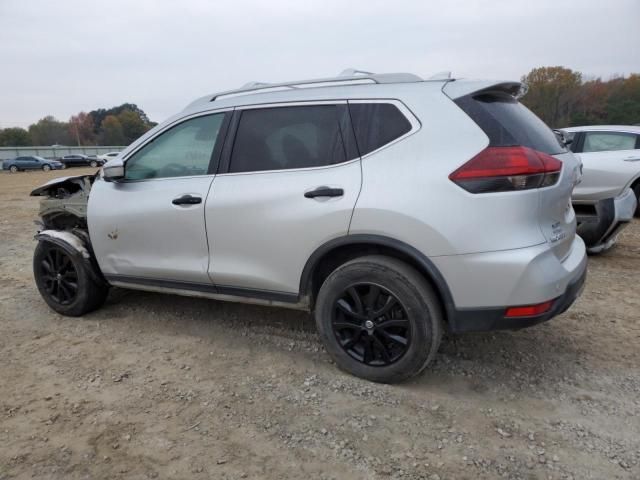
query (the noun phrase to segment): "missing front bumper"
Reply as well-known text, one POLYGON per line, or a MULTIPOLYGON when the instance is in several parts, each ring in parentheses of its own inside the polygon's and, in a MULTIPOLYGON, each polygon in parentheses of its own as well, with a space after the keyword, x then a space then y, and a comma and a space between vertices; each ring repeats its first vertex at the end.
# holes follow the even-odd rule
POLYGON ((615 198, 604 199, 592 204, 576 205, 578 226, 577 232, 584 241, 589 254, 599 253, 610 249, 615 243, 619 234, 633 218, 637 203, 633 190, 627 189, 623 194, 615 198))

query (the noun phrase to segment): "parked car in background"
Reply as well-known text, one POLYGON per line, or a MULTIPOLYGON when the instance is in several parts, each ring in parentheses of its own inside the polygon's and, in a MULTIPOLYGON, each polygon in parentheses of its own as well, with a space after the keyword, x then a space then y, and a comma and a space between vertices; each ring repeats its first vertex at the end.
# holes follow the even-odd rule
POLYGON ((74 154, 72 155, 67 155, 60 158, 59 161, 63 163, 68 167, 77 166, 86 166, 97 167, 103 165, 104 161, 93 156, 93 158, 86 155, 78 154, 74 154))
POLYGON ((31 192, 41 198, 41 225, 33 266, 39 292, 52 309, 64 315, 79 316, 102 306, 110 285, 121 287, 312 310, 321 339, 338 366, 351 373, 377 382, 395 382, 420 373, 434 357, 445 329, 454 333, 525 328, 565 312, 580 294, 586 275, 587 260, 583 241, 575 235, 576 221, 570 203, 571 191, 580 178, 579 161, 542 121, 517 100, 521 83, 441 79, 426 81, 413 74, 357 74, 350 70, 344 76, 279 84, 251 84, 239 90, 207 95, 141 137, 95 175, 54 180, 31 192))
POLYGON ((636 214, 640 214, 640 136, 640 126, 609 126, 595 125, 589 126, 564 128, 560 130, 570 149, 581 158, 583 166, 583 175, 581 183, 573 190, 572 201, 578 220, 578 233, 585 241, 590 253, 602 252, 612 247, 620 233, 636 214))
POLYGON ((49 160, 39 156, 23 156, 3 161, 3 169, 8 170, 12 173, 29 170, 41 170, 46 171, 64 169, 65 165, 59 161, 53 160, 49 160))
POLYGON ((97 155, 97 158, 102 160, 105 162, 110 160, 119 156, 121 152, 108 152, 108 153, 97 155))

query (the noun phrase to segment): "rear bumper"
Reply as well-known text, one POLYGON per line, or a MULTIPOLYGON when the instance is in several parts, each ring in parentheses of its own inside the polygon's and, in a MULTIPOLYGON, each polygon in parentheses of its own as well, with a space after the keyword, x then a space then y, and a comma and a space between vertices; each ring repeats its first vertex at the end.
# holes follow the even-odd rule
POLYGON ((619 234, 633 218, 636 207, 636 198, 633 190, 627 189, 618 197, 601 200, 593 204, 588 204, 594 208, 594 214, 578 214, 577 219, 578 223, 577 232, 584 240, 589 253, 599 253, 607 250, 613 246, 619 234))
POLYGON ((583 268, 578 278, 574 279, 568 286, 564 294, 554 300, 552 308, 547 312, 538 316, 507 318, 505 316, 506 308, 498 308, 474 310, 470 309, 458 310, 456 315, 455 324, 455 330, 451 329, 453 333, 462 333, 501 330, 515 330, 529 327, 549 320, 556 316, 561 314, 569 308, 581 294, 585 284, 587 273, 586 264, 585 262, 583 268))
POLYGON ((432 259, 447 282, 452 294, 454 306, 448 309, 448 329, 453 333, 474 332, 503 329, 520 329, 548 320, 569 308, 580 293, 586 277, 587 259, 584 242, 576 235, 567 256, 561 260, 557 258, 549 244, 544 244, 520 249, 447 257, 436 257, 432 259), (505 318, 506 308, 543 303, 554 299, 550 310, 538 316, 505 318))

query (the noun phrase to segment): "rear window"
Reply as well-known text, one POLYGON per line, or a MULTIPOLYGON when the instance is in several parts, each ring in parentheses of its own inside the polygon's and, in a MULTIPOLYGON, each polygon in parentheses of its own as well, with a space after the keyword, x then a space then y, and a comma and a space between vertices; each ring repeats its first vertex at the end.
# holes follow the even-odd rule
POLYGON ((489 138, 491 146, 521 146, 528 147, 547 154, 555 154, 567 152, 566 148, 547 125, 526 107, 510 95, 499 93, 482 93, 484 94, 466 96, 455 100, 459 107, 476 122, 489 138))
POLYGON ((411 129, 411 124, 395 105, 388 103, 349 103, 349 109, 359 151, 361 155, 365 155, 379 148, 408 133, 411 129))

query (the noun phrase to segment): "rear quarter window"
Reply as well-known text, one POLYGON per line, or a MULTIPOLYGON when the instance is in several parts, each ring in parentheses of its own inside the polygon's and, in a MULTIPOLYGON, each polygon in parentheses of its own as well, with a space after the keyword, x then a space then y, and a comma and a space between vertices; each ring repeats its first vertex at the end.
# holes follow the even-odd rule
POLYGON ((487 92, 479 94, 470 95, 459 98, 455 102, 463 111, 473 119, 489 138, 490 146, 521 146, 528 147, 547 154, 555 154, 567 152, 566 148, 548 126, 526 107, 509 94, 498 92, 487 92))
POLYGON ((349 110, 358 148, 361 155, 365 155, 401 137, 410 131, 412 127, 410 122, 400 110, 394 105, 390 103, 349 103, 349 110))

